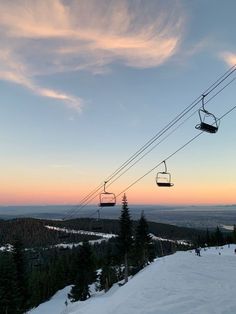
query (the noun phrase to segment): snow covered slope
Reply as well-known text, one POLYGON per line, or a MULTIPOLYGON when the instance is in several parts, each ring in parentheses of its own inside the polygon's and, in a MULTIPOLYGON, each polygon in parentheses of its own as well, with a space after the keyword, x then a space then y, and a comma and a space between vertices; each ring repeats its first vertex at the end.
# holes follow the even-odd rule
MULTIPOLYGON (((69 304, 66 309, 64 304, 59 311, 56 305, 47 312, 47 308, 45 303, 29 313, 34 314, 45 314, 49 313, 58 314, 163 314, 231 314, 236 313, 236 300, 235 296, 236 286, 236 254, 234 254, 235 245, 231 245, 230 248, 226 247, 222 249, 211 248, 201 252, 201 257, 196 256, 194 252, 178 252, 173 255, 158 259, 135 276, 125 285, 121 287, 115 286, 106 294, 94 296, 86 301, 69 304)), ((48 309, 53 299, 48 302, 48 309)))

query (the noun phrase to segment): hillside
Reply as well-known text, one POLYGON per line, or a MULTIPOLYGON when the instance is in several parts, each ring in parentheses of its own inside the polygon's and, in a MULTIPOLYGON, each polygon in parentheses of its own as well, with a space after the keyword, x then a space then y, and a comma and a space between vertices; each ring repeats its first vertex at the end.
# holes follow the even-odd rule
MULTIPOLYGON (((184 239, 189 240, 196 240, 198 236, 204 236, 206 231, 198 230, 193 228, 181 227, 168 224, 154 222, 148 221, 149 232, 159 237, 176 240, 184 239)), ((58 221, 56 220, 52 221, 48 221, 48 224, 55 226, 69 228, 67 229, 84 230, 92 230, 97 225, 96 219, 82 218, 77 219, 73 219, 64 221, 58 221)), ((119 220, 111 219, 100 219, 99 227, 101 227, 101 231, 105 233, 111 233, 118 234, 119 230, 119 220)), ((137 220, 133 220, 133 227, 135 228, 137 224, 137 220)))
POLYGON ((70 234, 69 238, 65 238, 63 232, 54 231, 48 230, 45 226, 49 221, 37 219, 29 218, 17 218, 19 219, 6 220, 8 221, 2 220, 0 222, 0 246, 3 246, 8 243, 12 244, 16 239, 21 239, 21 240, 25 248, 40 247, 45 247, 63 242, 75 243, 87 240, 94 240, 99 238, 99 237, 92 235, 70 234))
MULTIPOLYGON (((0 246, 8 243, 12 244, 15 240, 20 238, 25 247, 45 247, 63 242, 72 243, 77 243, 86 240, 94 240, 99 239, 100 236, 84 234, 68 233, 68 237, 62 237, 66 233, 54 230, 50 230, 44 227, 47 225, 76 230, 98 231, 101 232, 118 234, 119 228, 119 220, 103 219, 99 220, 99 226, 96 219, 83 218, 63 221, 53 220, 46 220, 30 218, 17 218, 19 219, 6 220, 0 220, 0 246)), ((195 241, 198 236, 205 236, 205 231, 159 223, 149 222, 149 231, 156 236, 169 239, 178 240, 186 239, 185 240, 195 241)), ((135 220, 133 223, 134 229, 137 223, 135 220)))
POLYGON ((170 256, 158 259, 135 276, 125 285, 121 287, 115 286, 106 294, 94 294, 93 297, 86 301, 69 304, 66 310, 65 302, 69 287, 66 288, 57 293, 51 300, 41 305, 28 313, 33 314, 66 314, 142 314, 213 314, 230 314, 235 313, 236 302, 235 297, 236 282, 235 279, 236 274, 235 261, 236 257, 234 251, 236 244, 222 249, 211 248, 201 252, 202 256, 198 258, 194 252, 189 251, 185 252, 178 252, 170 256))

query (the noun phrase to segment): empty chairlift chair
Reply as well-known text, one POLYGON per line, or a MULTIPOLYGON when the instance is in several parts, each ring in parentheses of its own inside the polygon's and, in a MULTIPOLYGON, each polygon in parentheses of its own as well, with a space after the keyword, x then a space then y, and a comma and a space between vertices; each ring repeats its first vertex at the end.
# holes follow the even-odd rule
POLYGON ((168 171, 167 173, 167 168, 166 163, 167 162, 163 161, 165 167, 165 171, 162 172, 158 172, 156 176, 156 182, 157 186, 162 187, 171 187, 175 184, 171 183, 171 175, 168 171))
POLYGON ((203 95, 202 98, 202 108, 199 109, 198 114, 199 112, 200 124, 195 125, 195 128, 200 130, 203 131, 214 134, 215 133, 218 131, 219 125, 219 119, 216 118, 215 115, 209 112, 205 109, 204 99, 205 95, 203 95))
POLYGON ((99 204, 100 207, 111 207, 116 205, 116 197, 114 193, 107 192, 105 188, 107 181, 105 181, 104 184, 104 190, 101 194, 100 192, 99 201, 100 201, 99 204))

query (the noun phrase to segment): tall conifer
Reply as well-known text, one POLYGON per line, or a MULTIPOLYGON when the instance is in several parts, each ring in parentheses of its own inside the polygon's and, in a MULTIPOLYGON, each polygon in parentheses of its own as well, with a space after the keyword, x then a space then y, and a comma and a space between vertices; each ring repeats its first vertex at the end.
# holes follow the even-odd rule
POLYGON ((18 297, 18 301, 19 311, 23 313, 28 307, 28 282, 26 272, 26 266, 24 254, 24 249, 22 243, 18 238, 14 243, 12 252, 14 264, 15 264, 15 280, 17 289, 18 297))
POLYGON ((138 266, 140 269, 147 265, 150 259, 151 240, 151 236, 149 235, 148 228, 148 224, 145 217, 143 211, 137 225, 135 235, 135 255, 137 262, 138 266))
POLYGON ((122 201, 122 206, 121 215, 119 221, 119 225, 120 227, 118 239, 119 247, 121 253, 124 259, 124 267, 125 267, 124 271, 125 283, 128 282, 128 256, 131 251, 132 246, 133 242, 132 235, 132 222, 131 220, 129 211, 127 198, 125 194, 124 195, 122 201))
POLYGON ((20 310, 18 305, 19 301, 19 297, 18 293, 15 279, 16 275, 15 266, 12 258, 12 254, 6 252, 2 254, 1 253, 0 266, 0 313, 14 314, 18 314, 22 313, 20 310))
POLYGON ((77 300, 83 301, 89 298, 90 294, 89 285, 96 281, 96 277, 97 277, 95 269, 95 264, 93 254, 91 248, 91 247, 88 242, 84 242, 80 249, 78 259, 78 263, 77 274, 74 286, 73 286, 69 295, 68 296, 71 300, 72 302, 79 301, 77 300))

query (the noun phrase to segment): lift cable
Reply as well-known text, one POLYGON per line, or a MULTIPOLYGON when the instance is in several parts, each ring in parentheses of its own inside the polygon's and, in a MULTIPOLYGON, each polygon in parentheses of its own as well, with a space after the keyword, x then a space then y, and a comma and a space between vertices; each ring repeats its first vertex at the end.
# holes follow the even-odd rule
MULTIPOLYGON (((115 196, 117 197, 124 193, 134 185, 137 183, 153 171, 163 163, 163 161, 160 162, 146 173, 131 184, 128 187, 118 194, 115 196)), ((187 142, 170 155, 164 160, 166 161, 168 160, 192 142, 197 138, 203 133, 205 133, 206 132, 202 131, 192 138, 187 142)), ((236 105, 233 107, 220 117, 219 120, 221 120, 227 115, 233 111, 236 107, 236 105)), ((85 207, 89 203, 99 195, 99 193, 98 193, 87 203, 82 206, 81 209, 85 207)), ((68 219, 74 216, 75 212, 67 217, 68 219)), ((196 114, 196 111, 195 112, 196 114)))
MULTIPOLYGON (((202 96, 200 96, 194 101, 179 114, 160 131, 154 136, 145 144, 134 154, 106 179, 107 182, 111 181, 114 178, 134 160, 143 152, 149 147, 159 138, 164 134, 180 120, 189 112, 196 106, 201 102, 202 96)), ((71 216, 73 212, 78 210, 84 207, 83 205, 89 201, 94 200, 93 195, 99 191, 100 191, 104 184, 103 182, 81 200, 79 205, 72 209, 68 210, 68 213, 64 216, 71 216)), ((228 70, 203 93, 204 96, 208 95, 228 78, 229 76, 233 74, 236 69, 236 64, 228 70)), ((231 83, 236 78, 234 78, 219 91, 216 93, 218 94, 231 83)), ((209 99, 206 103, 210 101, 209 99)))
MULTIPOLYGON (((199 110, 197 109, 188 117, 175 128, 157 143, 150 149, 138 159, 115 178, 108 184, 108 188, 111 185, 135 165, 154 149, 165 140, 179 128, 188 120, 199 110)), ((76 206, 71 212, 66 214, 63 219, 65 219, 68 217, 73 217, 73 216, 77 211, 82 209, 98 196, 99 196, 100 192, 95 195, 93 195, 101 189, 97 188, 94 192, 89 194, 90 195, 80 206, 76 206)), ((210 98, 204 103, 207 104, 226 88, 234 81, 235 81, 236 77, 235 76, 232 80, 225 85, 210 98)))
POLYGON ((130 163, 135 159, 144 151, 149 147, 159 138, 181 119, 189 112, 200 103, 202 99, 202 95, 206 96, 208 95, 227 79, 229 76, 233 74, 236 69, 236 65, 235 65, 229 69, 225 74, 214 83, 200 96, 187 107, 170 122, 161 130, 155 135, 145 144, 135 153, 125 162, 111 175, 105 181, 109 182, 112 179, 130 163))
MULTIPOLYGON (((124 193, 133 186, 149 174, 153 171, 163 163, 163 161, 162 161, 159 163, 143 175, 136 180, 126 188, 118 194, 117 193, 117 197, 124 193)), ((183 149, 192 142, 205 132, 203 131, 202 131, 188 141, 174 152, 168 156, 165 160, 166 161, 173 157, 176 154, 183 149)), ((236 105, 233 107, 225 113, 218 119, 221 120, 227 115, 233 111, 235 108, 236 110, 236 105)))
MULTIPOLYGON (((131 165, 127 168, 117 177, 108 184, 108 187, 116 181, 129 170, 141 160, 148 154, 152 151, 159 145, 163 142, 178 129, 189 120, 192 116, 198 112, 198 109, 196 110, 176 127, 169 133, 158 142, 150 149, 138 159, 131 165)), ((209 102, 213 99, 236 79, 236 77, 235 77, 227 84, 216 93, 209 99, 204 103, 206 104, 209 102)))

